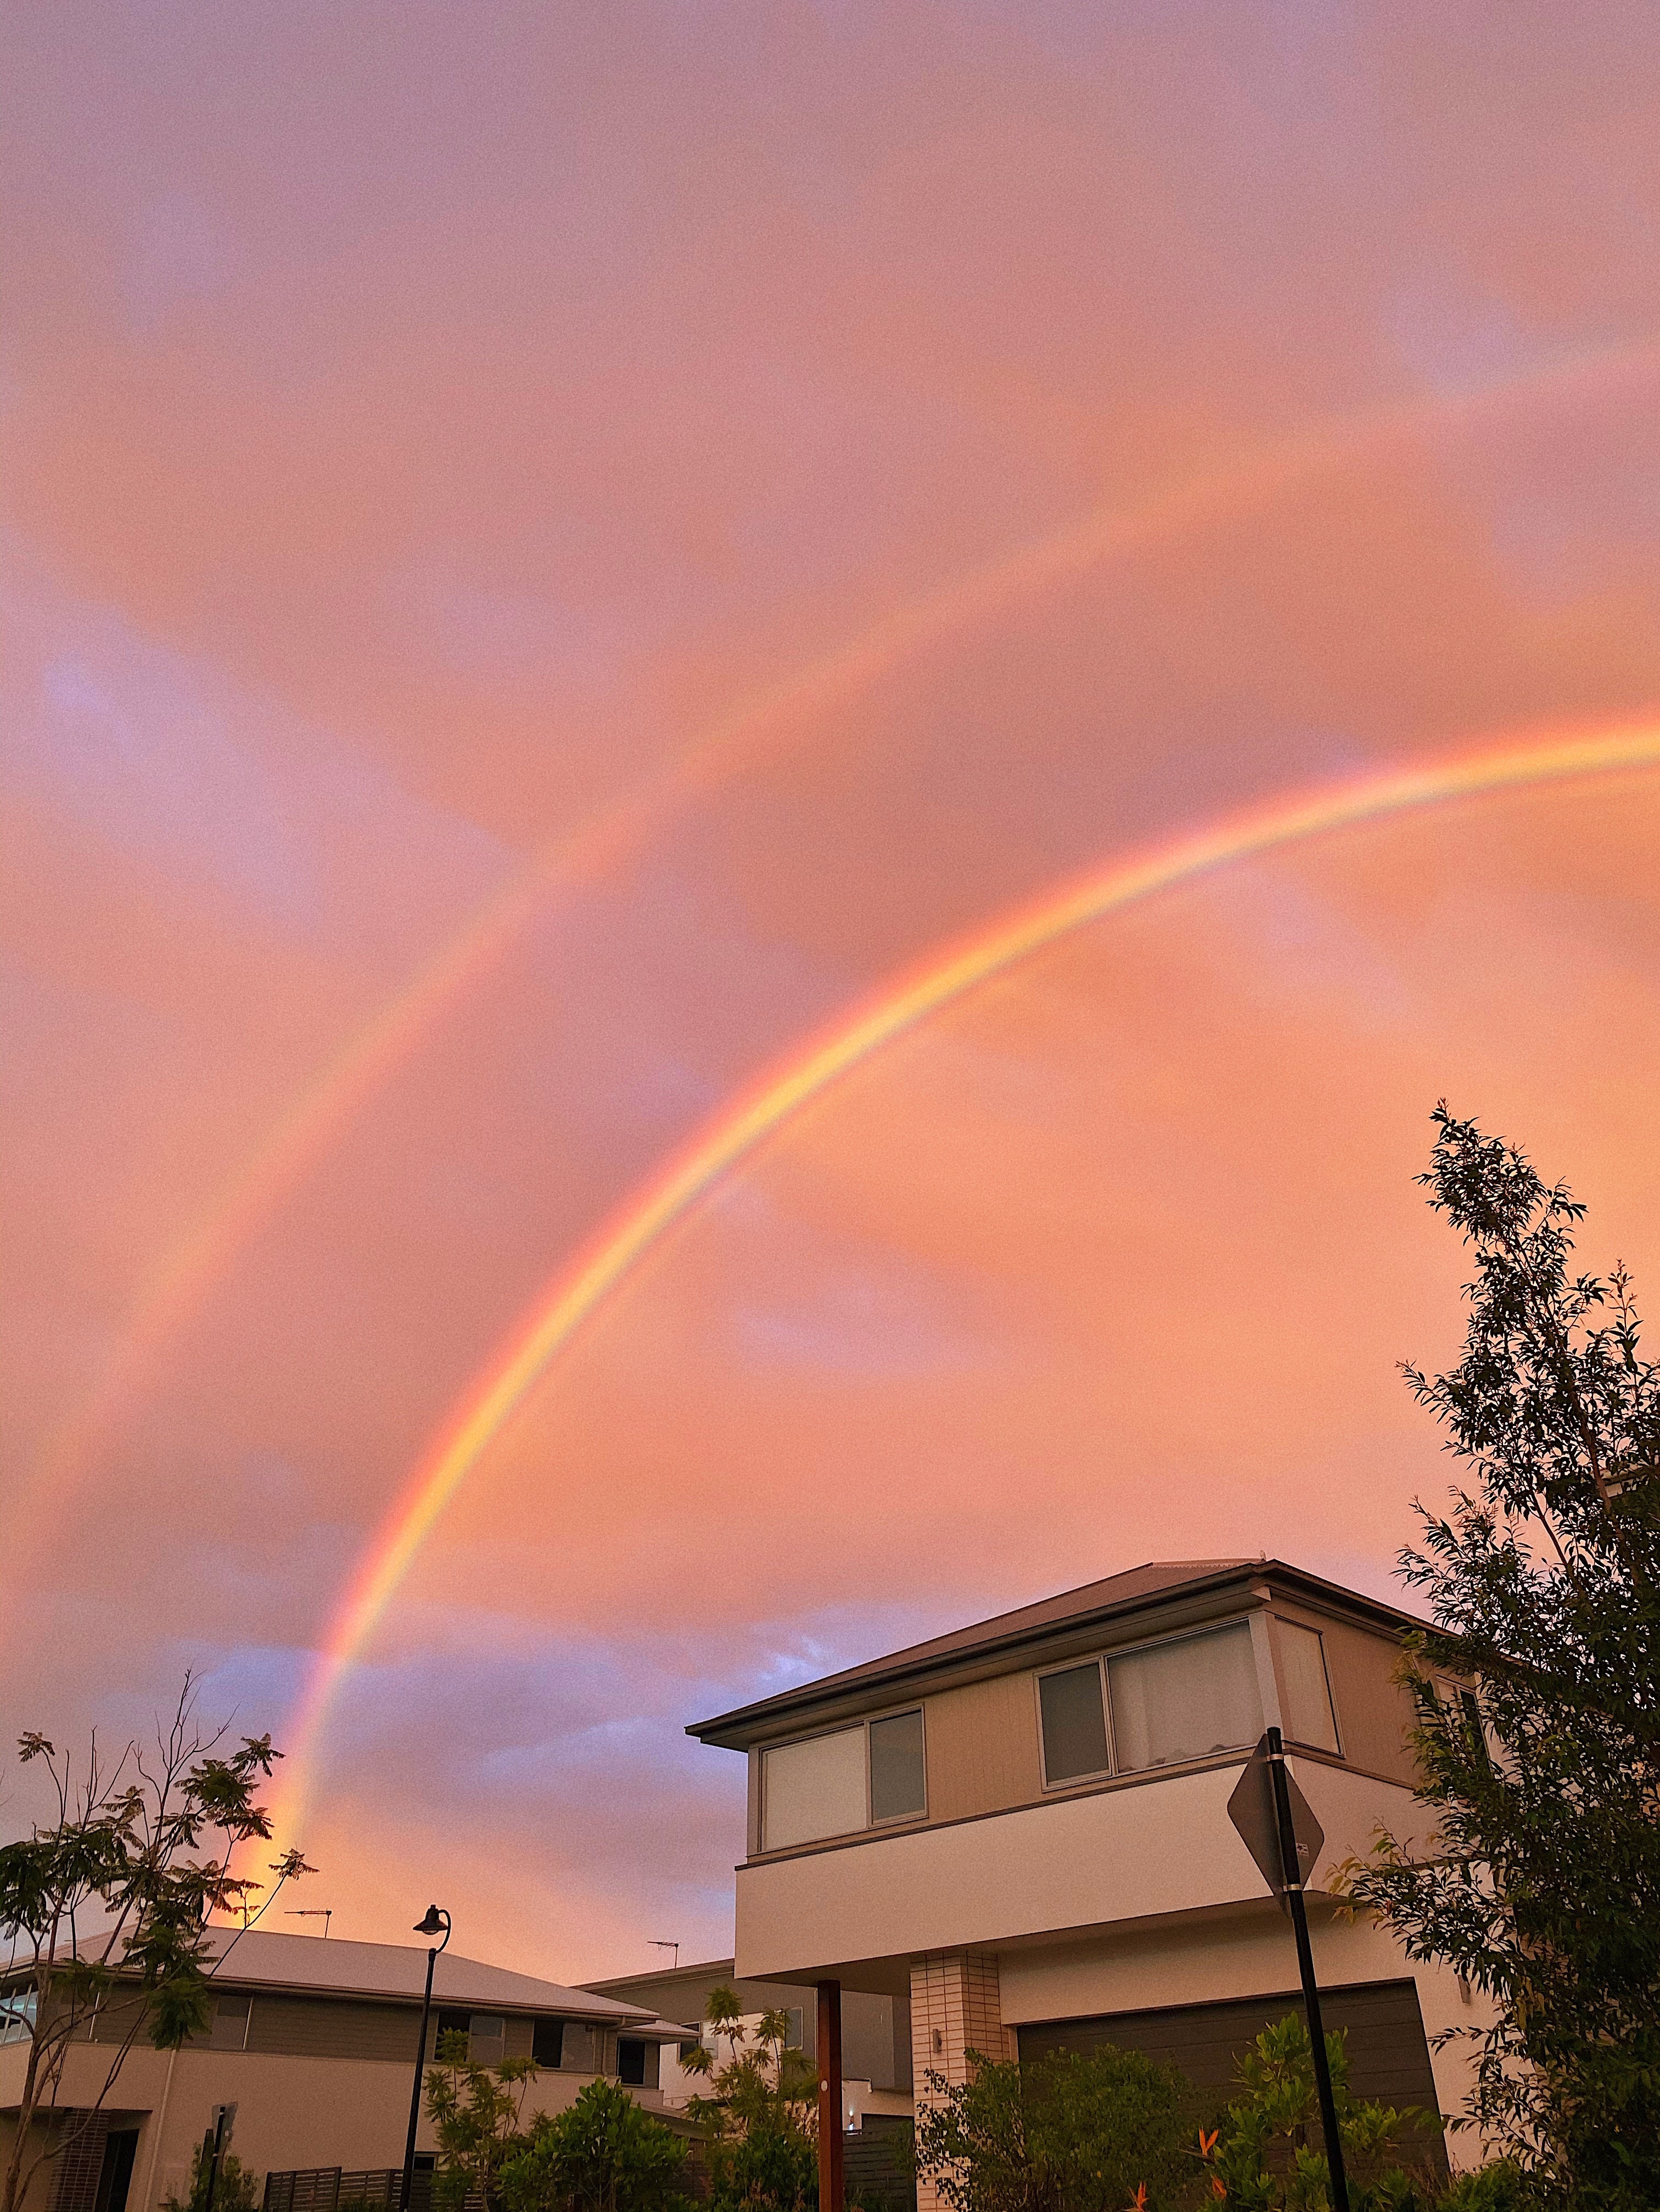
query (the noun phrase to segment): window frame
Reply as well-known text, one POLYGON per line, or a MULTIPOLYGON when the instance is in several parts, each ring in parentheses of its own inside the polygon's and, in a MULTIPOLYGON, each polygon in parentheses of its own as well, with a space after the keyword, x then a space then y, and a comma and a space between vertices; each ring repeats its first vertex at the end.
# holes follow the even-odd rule
MULTIPOLYGON (((1257 1608, 1252 1607, 1218 1620, 1174 1631, 1152 1634, 1120 1644, 1104 1647, 1032 1670, 1033 1699, 1038 1735, 1042 1786, 1045 1796, 1096 1786, 1109 1781, 1127 1783, 1158 1778, 1231 1759, 1250 1746, 1241 1746, 1153 1767, 1123 1769, 1119 1765, 1109 1671, 1109 1662, 1156 1647, 1173 1644, 1243 1626, 1248 1630, 1257 1608), (1098 1670, 1110 1766, 1102 1770, 1051 1781, 1048 1771, 1047 1747, 1043 1732, 1040 1682, 1049 1675, 1076 1671, 1090 1663, 1091 1655, 1098 1670)), ((1256 1684, 1259 1705, 1268 1710, 1255 1635, 1250 1637, 1252 1674, 1256 1684)))
POLYGON ((1281 1705, 1286 1745, 1317 1758, 1335 1758, 1346 1762, 1345 1734, 1324 1639, 1324 1631, 1310 1622, 1275 1608, 1268 1613, 1273 1643, 1272 1656, 1276 1697, 1281 1705), (1329 1709, 1336 1744, 1335 1752, 1307 1741, 1292 1731, 1283 1681, 1284 1648, 1278 1632, 1284 1626, 1314 1635, 1318 1645, 1329 1709))
POLYGON ((1052 1779, 1049 1774, 1047 1739, 1043 1722, 1041 1682, 1052 1676, 1081 1671, 1091 1662, 1087 1656, 1081 1656, 1034 1670, 1032 1677, 1039 1747, 1042 1787, 1045 1792, 1079 1787, 1116 1777, 1116 1753, 1104 1653, 1097 1653, 1093 1659, 1103 1711, 1104 1736, 1108 1763, 1106 1767, 1052 1779))
POLYGON ((865 1764, 866 1830, 890 1829, 928 1818, 928 1796, 926 1701, 919 1698, 886 1711, 866 1715, 862 1722, 866 1744, 865 1764), (919 1720, 921 1737, 922 1802, 921 1810, 887 1814, 879 1819, 874 1814, 871 1760, 871 1731, 873 1725, 907 1717, 915 1711, 919 1720))
POLYGON ((927 1698, 916 1698, 860 1716, 858 1719, 834 1723, 760 1747, 759 1855, 816 1849, 874 1832, 887 1832, 928 1820, 928 1782, 927 1698), (795 1844, 770 1846, 767 1841, 769 1786, 766 1760, 773 1752, 792 1749, 822 1739, 856 1732, 862 1735, 864 1814, 860 1826, 795 1844), (872 1804, 870 1729, 873 1724, 915 1712, 921 1723, 923 1802, 921 1811, 874 1817, 872 1804))

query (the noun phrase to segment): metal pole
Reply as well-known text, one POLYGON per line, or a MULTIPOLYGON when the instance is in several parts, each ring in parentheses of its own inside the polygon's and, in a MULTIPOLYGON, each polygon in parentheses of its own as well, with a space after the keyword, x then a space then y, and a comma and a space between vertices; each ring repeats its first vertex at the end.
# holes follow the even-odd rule
POLYGON ((429 1948, 423 2010, 418 2039, 400 2196, 400 2212, 410 2212, 417 2129, 435 1968, 439 1948, 429 1948))
POLYGON ((1303 1881, 1286 1783, 1282 1735, 1278 1727, 1268 1729, 1268 1761, 1279 1835, 1285 1893, 1294 1929, 1323 2136, 1325 2140, 1333 2212, 1350 2212, 1341 2142, 1336 2114, 1304 1902, 1303 1881))
POLYGON ((213 2212, 224 2137, 226 2120, 226 2108, 222 2105, 218 2110, 211 2138, 211 2149, 209 2162, 205 2197, 204 2212, 213 2212))
POLYGON ((818 2088, 818 2128, 819 2212, 844 2212, 844 2163, 841 1992, 839 1980, 827 1979, 818 1982, 817 2048, 818 2088))

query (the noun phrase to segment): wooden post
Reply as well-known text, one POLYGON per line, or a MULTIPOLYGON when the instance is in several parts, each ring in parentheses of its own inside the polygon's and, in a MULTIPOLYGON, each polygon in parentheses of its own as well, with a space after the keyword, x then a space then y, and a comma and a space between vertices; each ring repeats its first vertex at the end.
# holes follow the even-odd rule
POLYGON ((844 2212, 844 2127, 842 2045, 841 1990, 839 1981, 830 1979, 818 1981, 817 2026, 819 2212, 844 2212))

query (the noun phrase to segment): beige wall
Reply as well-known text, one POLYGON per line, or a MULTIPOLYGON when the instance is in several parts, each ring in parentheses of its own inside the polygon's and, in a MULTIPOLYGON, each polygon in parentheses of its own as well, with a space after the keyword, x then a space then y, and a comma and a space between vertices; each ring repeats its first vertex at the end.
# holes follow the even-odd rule
MULTIPOLYGON (((334 2165, 357 2170, 402 2166, 413 2061, 356 2059, 192 2048, 167 2055, 144 2045, 130 2053, 109 2102, 112 2108, 143 2115, 128 2212, 149 2212, 169 2191, 183 2197, 194 2146, 201 2141, 215 2104, 235 2101, 239 2106, 232 2148, 254 2172, 334 2165)), ((109 2053, 96 2045, 76 2045, 69 2052, 59 2102, 65 2106, 91 2105, 101 2086, 109 2053)), ((528 2085, 525 2117, 568 2107, 593 2075, 560 2070, 540 2072, 528 2085)), ((21 2086, 23 2045, 0 2051, 0 2103, 15 2103, 21 2086)), ((435 2151, 435 2139, 423 2111, 417 2138, 420 2151, 435 2151)), ((658 2092, 635 2088, 630 2094, 650 2109, 661 2108, 658 2092)))
MULTIPOLYGON (((737 1882, 737 1971, 746 1978, 798 1980, 843 1968, 842 1978, 859 1987, 858 1963, 908 1960, 923 1952, 994 1948, 1016 1939, 1225 1905, 1268 1895, 1267 1887, 1226 1816, 1226 1802, 1241 1772, 1239 1763, 1137 1782, 945 1827, 930 1826, 740 1868, 737 1882)), ((1324 1764, 1298 1760, 1292 1767, 1327 1835, 1321 1869, 1365 1845, 1380 1820, 1413 1834, 1418 1814, 1407 1790, 1324 1764)), ((865 1978, 868 1987, 888 1987, 891 1976, 881 1969, 865 1978)))
POLYGON ((1027 1670, 941 1692, 924 1700, 928 1815, 932 1821, 950 1820, 1035 1802, 1043 1795, 1034 1676, 1027 1670))

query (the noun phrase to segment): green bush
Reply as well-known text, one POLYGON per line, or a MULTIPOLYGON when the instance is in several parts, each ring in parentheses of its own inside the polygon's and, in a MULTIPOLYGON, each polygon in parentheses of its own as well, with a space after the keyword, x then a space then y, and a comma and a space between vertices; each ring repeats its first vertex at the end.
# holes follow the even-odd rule
POLYGON ((685 2147, 678 2136, 642 2109, 618 2084, 598 2079, 587 2086, 565 2112, 538 2116, 529 2133, 511 2148, 496 2173, 497 2191, 505 2212, 678 2212, 687 2204, 685 2147))
MULTIPOLYGON (((1292 2014, 1262 2033, 1237 2063, 1238 2094, 1203 2141, 1213 2179, 1236 2212, 1329 2212, 1330 2196, 1328 2160, 1319 2136, 1318 2105, 1310 2040, 1304 2020, 1292 2014)), ((1346 2037, 1335 2032, 1324 2039, 1353 2212, 1426 2212, 1434 2200, 1433 2185, 1424 2170, 1409 2171, 1400 2160, 1403 2138, 1437 2124, 1430 2116, 1356 2099, 1349 2089, 1346 2037)))
POLYGON ((1136 2052, 1104 2046, 1087 2055, 1061 2051, 1027 2066, 970 2055, 973 2070, 967 2083, 950 2084, 933 2072, 926 2076, 929 2098, 918 2106, 916 2165, 954 2212, 1120 2212, 1142 2192, 1149 2212, 1180 2206, 1191 2197, 1199 2173, 1192 2149, 1195 2094, 1182 2075, 1136 2052))
MULTIPOLYGON (((222 2150, 214 2197, 215 2212, 257 2212, 262 2192, 258 2179, 228 2149, 222 2150)), ((193 2153, 190 2191, 183 2203, 170 2193, 162 2199, 163 2212, 206 2212, 210 2158, 206 2144, 198 2142, 193 2153)))

